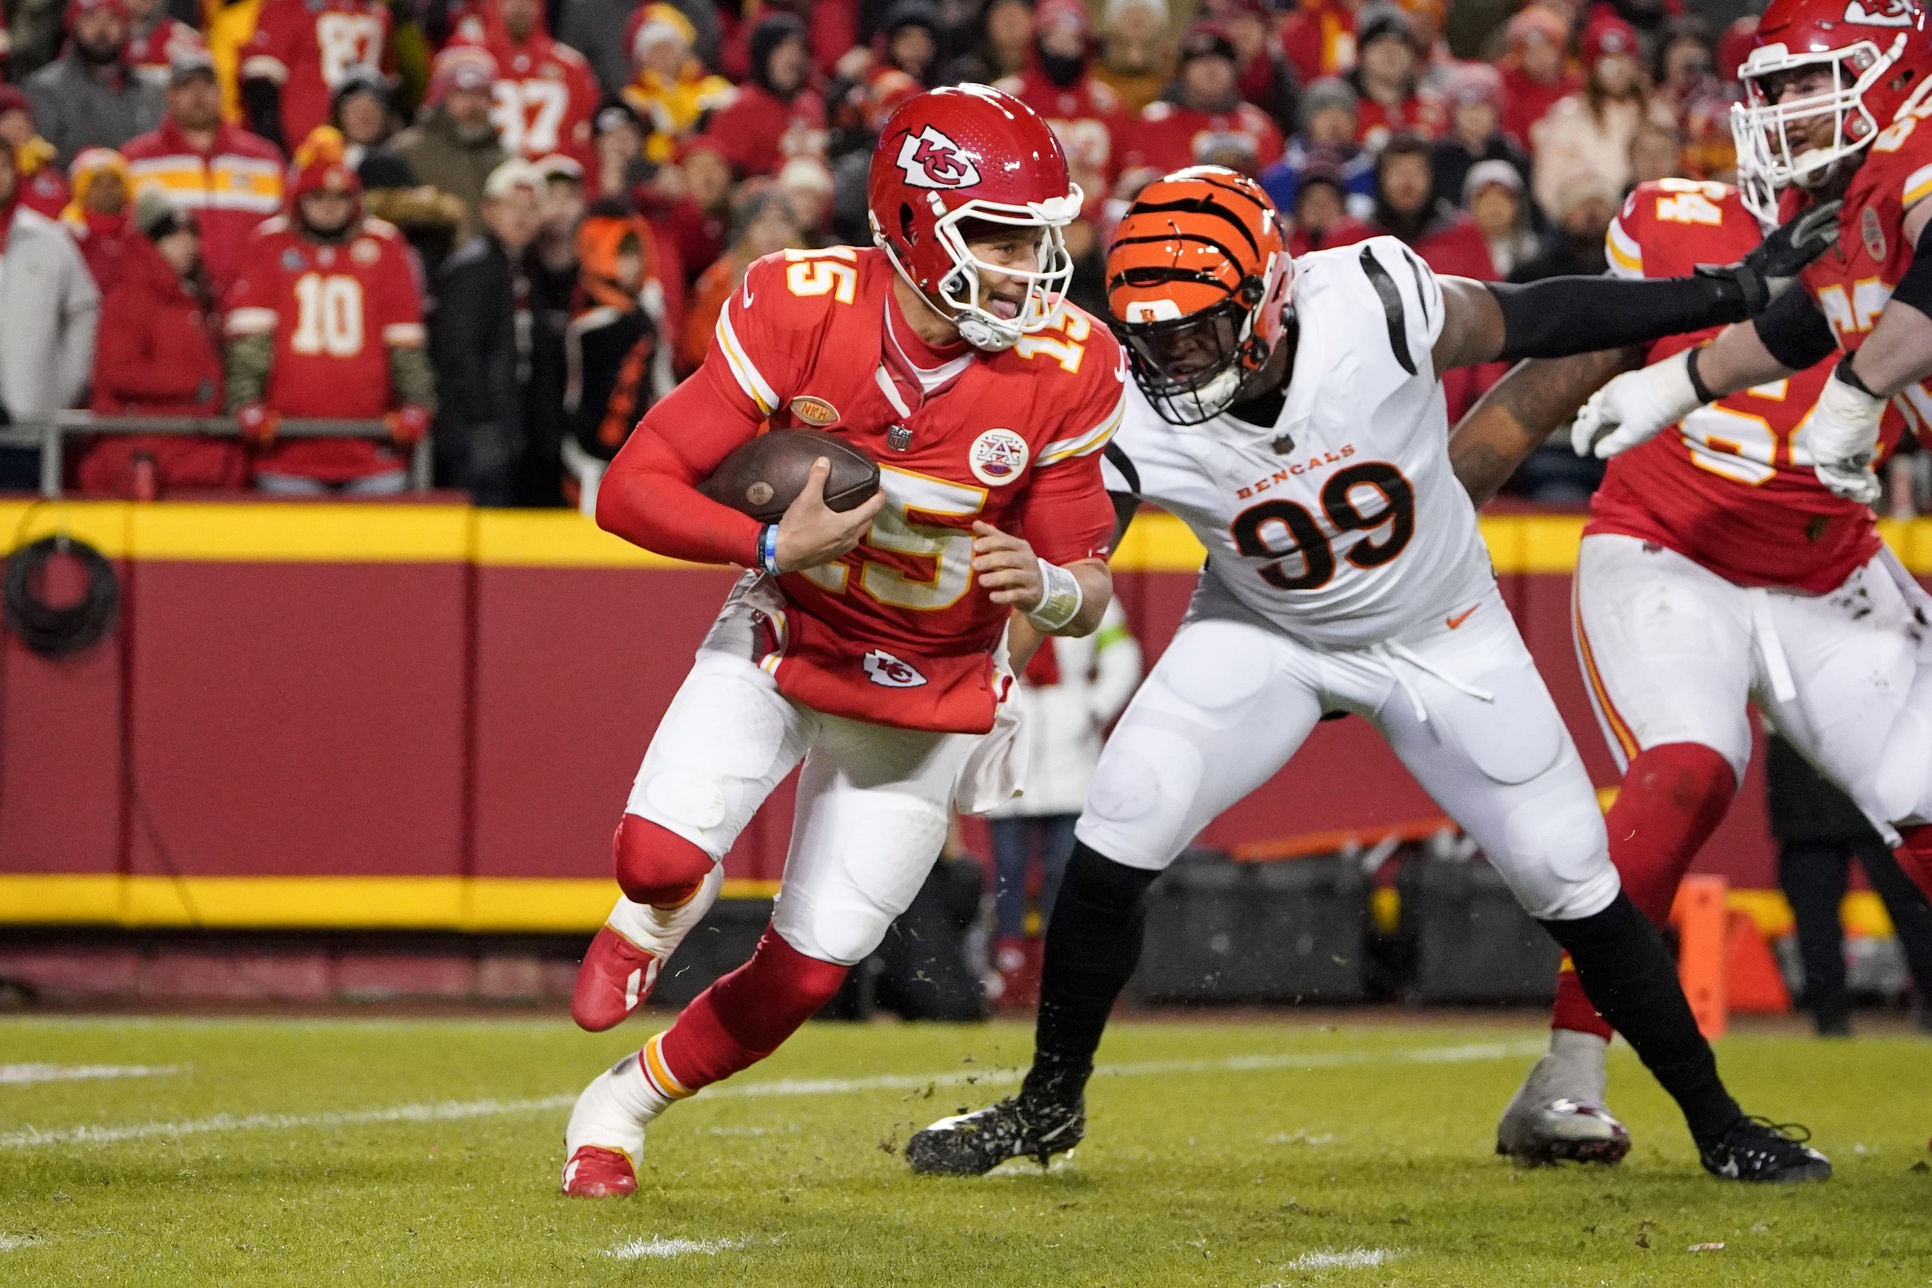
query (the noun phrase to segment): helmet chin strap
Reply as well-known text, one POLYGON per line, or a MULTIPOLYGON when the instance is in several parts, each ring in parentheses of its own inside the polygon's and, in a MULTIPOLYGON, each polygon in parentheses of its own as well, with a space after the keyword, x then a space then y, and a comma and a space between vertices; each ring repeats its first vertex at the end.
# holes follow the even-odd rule
POLYGON ((1001 351, 1011 348, 1017 341, 1018 337, 1001 328, 997 328, 975 313, 965 313, 951 318, 965 342, 976 349, 986 351, 1001 351))

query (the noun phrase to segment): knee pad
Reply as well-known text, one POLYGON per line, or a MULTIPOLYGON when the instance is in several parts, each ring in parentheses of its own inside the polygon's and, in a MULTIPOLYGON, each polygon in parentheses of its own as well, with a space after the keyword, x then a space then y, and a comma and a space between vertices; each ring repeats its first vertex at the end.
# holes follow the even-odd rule
POLYGON ((1141 720, 1132 727, 1117 731, 1102 755, 1090 785, 1087 806, 1077 826, 1077 837, 1093 848, 1128 866, 1164 869, 1192 837, 1188 833, 1189 810, 1199 789, 1206 766, 1197 744, 1181 734, 1141 720))
POLYGON ((1527 912, 1538 919, 1581 916, 1597 912, 1614 898, 1620 886, 1617 871, 1610 862, 1608 842, 1602 817, 1588 793, 1574 793, 1557 798, 1523 801, 1510 813, 1503 827, 1509 854, 1488 856, 1527 912))
POLYGON ((1924 713, 1910 706, 1898 714, 1886 738, 1885 749, 1877 768, 1873 790, 1873 806, 1886 820, 1895 824, 1905 820, 1932 821, 1932 720, 1924 713))
POLYGON ((614 874, 626 897, 634 902, 663 907, 676 906, 695 893, 717 861, 690 841, 643 817, 626 813, 620 821, 613 840, 614 874))

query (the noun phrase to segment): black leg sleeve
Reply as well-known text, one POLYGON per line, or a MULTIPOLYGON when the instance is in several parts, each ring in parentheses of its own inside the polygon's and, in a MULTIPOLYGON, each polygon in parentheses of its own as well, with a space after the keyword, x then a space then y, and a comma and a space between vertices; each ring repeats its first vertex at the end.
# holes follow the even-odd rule
POLYGON ((1159 873, 1121 865, 1077 841, 1056 896, 1046 932, 1034 1063, 1023 1088, 1022 1096, 1066 1100, 1079 1096, 1091 1071, 1093 1059, 1113 1004, 1138 964, 1145 918, 1144 894, 1159 873))
POLYGON ((1677 1101, 1700 1148, 1718 1139, 1742 1114, 1722 1084, 1712 1050, 1700 1032, 1678 978, 1674 961, 1657 929, 1621 891, 1611 905, 1595 915, 1575 920, 1547 920, 1540 923, 1570 954, 1587 997, 1603 1017, 1626 1038, 1661 1085, 1677 1101))

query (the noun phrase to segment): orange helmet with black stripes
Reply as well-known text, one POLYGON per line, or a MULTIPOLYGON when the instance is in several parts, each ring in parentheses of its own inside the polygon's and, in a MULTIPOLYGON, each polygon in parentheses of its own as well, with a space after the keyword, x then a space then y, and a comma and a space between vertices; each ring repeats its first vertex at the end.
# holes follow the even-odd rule
POLYGON ((1136 382, 1162 417, 1174 424, 1198 424, 1213 418, 1235 403, 1287 333, 1294 273, 1279 214, 1255 180, 1221 167, 1199 166, 1175 172, 1145 187, 1120 223, 1105 269, 1110 323, 1125 346, 1136 382))

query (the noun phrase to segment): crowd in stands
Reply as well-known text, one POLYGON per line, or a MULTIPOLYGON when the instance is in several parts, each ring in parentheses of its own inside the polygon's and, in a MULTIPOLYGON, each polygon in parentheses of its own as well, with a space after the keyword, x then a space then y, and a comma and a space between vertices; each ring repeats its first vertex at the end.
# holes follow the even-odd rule
MULTIPOLYGON (((1224 164, 1257 176, 1290 220, 1296 253, 1393 234, 1440 271, 1496 280, 1604 270, 1603 233, 1629 185, 1649 179, 1730 177, 1728 110, 1753 18, 1719 31, 1672 0, 1538 0, 1520 9, 1484 0, 1204 0, 1185 17, 1163 0, 505 0, 44 0, 10 6, 0 96, 0 404, 16 425, 74 406, 108 416, 233 416, 241 439, 103 435, 69 452, 69 485, 86 493, 149 496, 202 488, 251 488, 287 495, 398 493, 413 444, 431 433, 436 481, 492 506, 587 505, 603 468, 645 409, 702 361, 721 305, 755 258, 778 250, 870 241, 863 198, 871 145, 893 108, 926 87, 971 80, 1000 85, 1036 108, 1059 133, 1087 202, 1066 243, 1076 258, 1075 302, 1102 311, 1101 268, 1112 222, 1151 177, 1192 163, 1224 164), (283 424, 318 418, 364 421, 358 436, 318 440, 280 433, 283 424)), ((34 449, 0 450, 0 486, 33 486, 34 449)), ((1449 410, 1457 416, 1500 371, 1455 372, 1449 410)))

